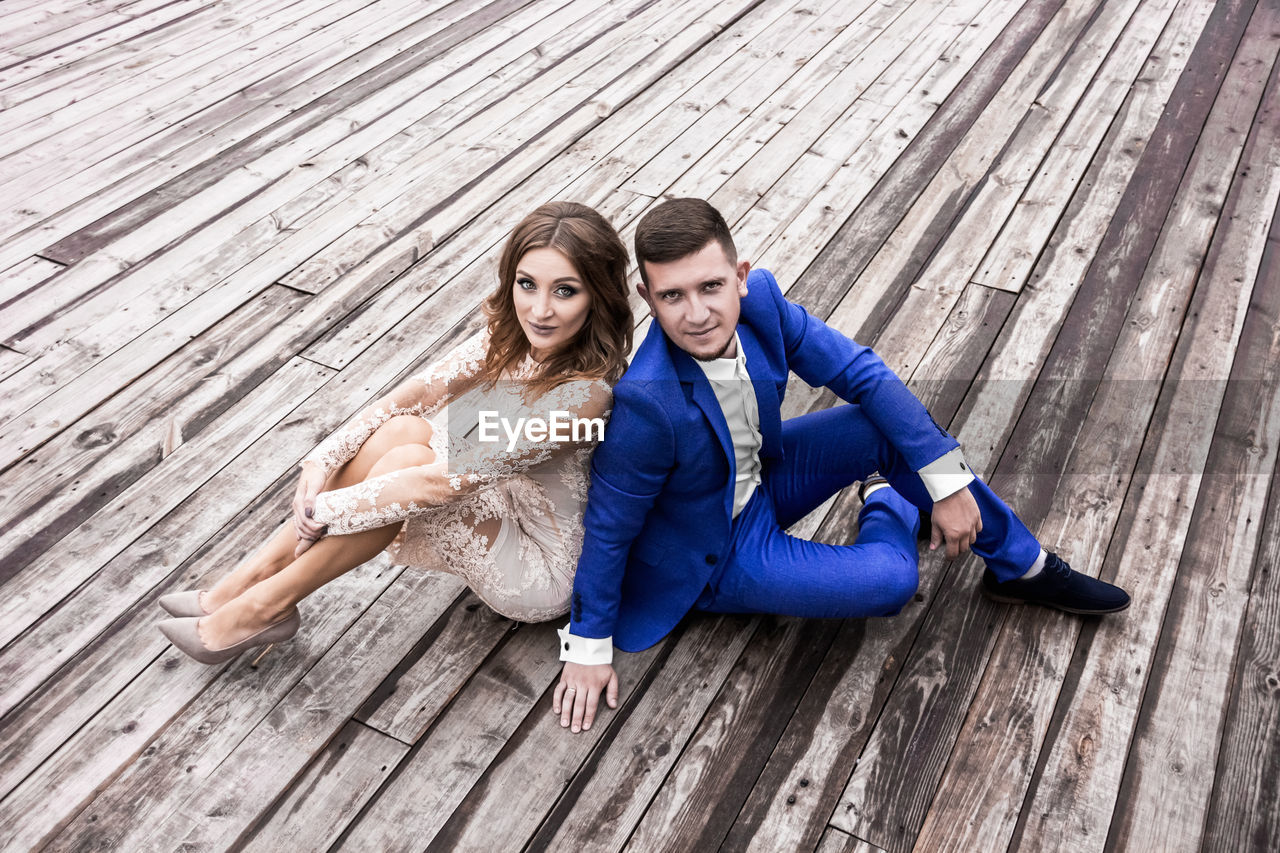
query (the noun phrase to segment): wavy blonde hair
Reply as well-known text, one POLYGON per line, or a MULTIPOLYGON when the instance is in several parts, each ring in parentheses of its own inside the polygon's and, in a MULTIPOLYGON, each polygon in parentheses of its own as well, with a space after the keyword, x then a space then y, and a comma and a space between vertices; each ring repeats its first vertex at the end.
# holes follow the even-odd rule
POLYGON ((602 379, 612 384, 622 376, 632 344, 633 320, 627 298, 626 272, 628 261, 626 248, 613 226, 595 210, 579 203, 559 201, 541 205, 516 226, 505 245, 499 264, 499 285, 482 304, 488 321, 489 343, 481 379, 494 384, 508 368, 514 368, 528 353, 531 347, 515 312, 513 292, 518 263, 529 250, 552 247, 565 256, 573 266, 591 298, 586 321, 574 338, 543 362, 529 389, 540 394, 566 381, 579 378, 602 379))

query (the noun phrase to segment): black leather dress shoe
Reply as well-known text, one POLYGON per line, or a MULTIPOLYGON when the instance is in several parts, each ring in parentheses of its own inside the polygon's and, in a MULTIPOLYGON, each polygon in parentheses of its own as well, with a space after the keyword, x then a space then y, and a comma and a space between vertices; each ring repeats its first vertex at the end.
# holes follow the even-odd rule
POLYGON ((1129 607, 1130 597, 1123 589, 1072 570, 1069 565, 1054 553, 1049 552, 1043 570, 1033 578, 998 582, 991 570, 985 570, 982 579, 982 592, 990 599, 1006 603, 1030 603, 1043 605, 1076 614, 1097 615, 1119 612, 1129 607))

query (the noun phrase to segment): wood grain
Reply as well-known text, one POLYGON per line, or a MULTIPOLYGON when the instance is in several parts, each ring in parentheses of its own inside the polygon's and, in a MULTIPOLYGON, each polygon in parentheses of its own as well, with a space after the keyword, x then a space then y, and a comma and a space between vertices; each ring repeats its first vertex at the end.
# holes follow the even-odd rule
MULTIPOLYGON (((191 333, 183 328, 207 328, 207 317, 229 301, 238 304, 250 292, 258 291, 263 273, 270 275, 287 261, 282 253, 270 252, 242 268, 212 291, 206 291, 150 329, 144 338, 137 338, 40 402, 41 411, 66 407, 81 411, 96 401, 101 393, 92 377, 95 371, 136 375, 168 351, 162 340, 191 333)), ((660 78, 665 67, 675 64, 708 37, 699 29, 685 30, 677 38, 662 42, 655 51, 645 54, 632 65, 630 71, 593 95, 608 101, 613 99, 612 90, 624 95, 629 87, 660 78)), ((538 107, 552 119, 560 118, 556 133, 572 135, 575 125, 555 111, 568 105, 575 120, 591 127, 600 122, 592 100, 576 98, 589 86, 585 78, 574 88, 557 90, 558 99, 542 101, 538 107)), ((315 227, 293 235, 294 252, 311 245, 308 255, 330 242, 325 233, 344 233, 352 224, 344 219, 336 219, 324 229, 315 227)), ((0 440, 20 428, 25 441, 39 441, 56 423, 30 412, 17 424, 0 425, 0 440)), ((644 33, 644 18, 635 18, 611 34, 614 45, 653 38, 644 33)), ((465 135, 496 121, 504 122, 509 118, 492 109, 459 126, 456 135, 465 135)), ((402 242, 414 245, 421 235, 442 233, 429 219, 420 223, 402 242)), ((469 168, 478 169, 499 156, 497 146, 468 158, 469 168)), ((527 130, 509 130, 505 144, 519 146, 527 130)), ((402 197, 399 215, 417 217, 419 211, 402 197)), ((663 17, 663 26, 679 32, 681 18, 663 17)), ((544 163, 550 152, 537 152, 530 165, 536 168, 544 163)), ((731 21, 740 10, 731 5, 721 11, 731 21)), ((394 241, 384 251, 398 254, 404 246, 394 241)), ((128 323, 136 325, 149 312, 142 310, 128 323)), ((95 335, 105 334, 112 321, 95 328, 95 335)), ((264 204, 267 194, 254 197, 254 204, 264 204)), ((557 68, 560 75, 571 74, 574 68, 557 68)), ((145 227, 129 235, 134 239, 149 229, 145 227)), ((200 195, 183 203, 198 206, 200 195)), ((65 348, 59 358, 66 359, 70 351, 65 348)), ((262 227, 275 230, 266 219, 262 227)))
POLYGON ((413 652, 399 664, 357 714, 355 719, 406 744, 416 743, 489 654, 518 625, 492 611, 469 591, 430 632, 422 636, 413 652))
POLYGON ((453 604, 462 585, 457 578, 435 572, 405 571, 366 609, 356 601, 339 608, 356 620, 286 694, 277 707, 238 739, 233 750, 210 771, 165 792, 169 813, 158 821, 130 826, 135 843, 168 849, 189 843, 223 849, 239 842, 259 821, 268 805, 284 792, 338 733, 393 665, 398 651, 407 648, 453 604))
MULTIPOLYGON (((1233 129, 1256 105, 1266 67, 1255 65, 1255 20, 1223 85, 1246 101, 1239 111, 1214 109, 1202 134, 1202 143, 1187 170, 1183 188, 1144 281, 1129 310, 1138 318, 1149 316, 1155 302, 1162 317, 1157 328, 1128 321, 1115 346, 1107 377, 1127 377, 1100 387, 1067 462, 1055 502, 1041 526, 1041 537, 1085 572, 1102 563, 1139 454, 1140 443, 1156 404, 1156 383, 1142 379, 1163 374, 1179 330, 1175 322, 1182 299, 1198 271, 1193 263, 1175 267, 1172 258, 1207 255, 1198 288, 1224 291, 1203 302, 1194 318, 1215 318, 1211 343, 1195 360, 1224 366, 1236 348, 1245 297, 1234 283, 1256 267, 1262 240, 1250 240, 1247 232, 1218 229, 1214 246, 1195 218, 1177 215, 1180 208, 1204 209, 1194 188, 1228 185, 1243 140, 1219 137, 1214 128, 1233 129)), ((973 714, 958 737, 963 742, 939 786, 917 844, 923 849, 939 846, 1001 846, 1007 843, 1024 798, 1080 628, 1080 619, 1046 619, 1020 608, 1005 624, 973 706, 993 710, 980 716, 973 714), (977 812, 987 816, 978 827, 959 818, 977 812), (1035 666, 1017 664, 1030 657, 1035 666)), ((1278 176, 1256 167, 1228 195, 1222 208, 1229 221, 1251 221, 1273 209, 1280 190, 1278 176)), ((1074 743, 1090 738, 1103 749, 1096 729, 1072 732, 1074 743)), ((1065 849, 1084 846, 1084 839, 1060 839, 1065 849)), ((1250 141, 1259 150, 1270 146, 1265 136, 1250 141)), ((1199 403, 1215 409, 1218 403, 1201 394, 1199 403)))
POLYGON ((1095 157, 1053 234, 1045 245, 1001 335, 983 368, 978 385, 966 400, 959 416, 966 424, 965 441, 969 463, 978 471, 991 471, 1032 388, 1035 375, 1051 349, 1053 341, 1113 217, 1120 188, 1128 184, 1213 7, 1194 3, 1180 6, 1095 157), (970 412, 987 412, 991 416, 980 419, 969 418, 970 412))
POLYGON ((821 842, 817 849, 817 853, 879 853, 880 849, 860 839, 856 838, 833 827, 828 827, 822 838, 821 842))
POLYGON ((370 565, 327 587, 304 609, 308 627, 294 642, 277 647, 254 670, 249 655, 222 668, 204 668, 170 647, 154 628, 155 612, 149 601, 134 617, 142 638, 129 637, 134 631, 122 631, 121 639, 144 640, 152 652, 136 664, 145 671, 112 699, 111 703, 0 804, 5 836, 18 844, 40 845, 59 832, 62 844, 98 843, 128 848, 136 846, 139 828, 164 815, 180 795, 220 763, 262 717, 266 715, 348 627, 358 611, 340 603, 377 595, 397 575, 382 566, 370 565), (57 791, 56 801, 35 807, 50 791, 57 791))
MULTIPOLYGON (((849 281, 858 278, 890 233, 901 220, 986 107, 988 103, 1062 5, 1057 3, 1025 6, 982 57, 962 85, 944 101, 937 114, 912 141, 892 169, 854 211, 802 274, 791 297, 821 317, 829 315, 844 295, 849 281)), ((884 322, 865 321, 852 336, 860 340, 872 340, 884 322)))
POLYGON ((10 348, 0 345, 0 380, 12 374, 28 364, 31 360, 31 356, 26 355, 10 348))
MULTIPOLYGON (((1145 407, 1159 384, 1152 378, 1167 372, 1181 378, 1163 387, 1151 421, 1166 425, 1143 447, 1103 570, 1143 604, 1123 620, 1105 621, 1094 631, 1086 627, 1082 640, 1087 656, 1078 651, 1046 746, 1047 760, 1025 807, 1017 843, 1036 848, 1078 849, 1101 844, 1115 803, 1129 741, 1151 659, 1203 476, 1214 424, 1226 387, 1219 377, 1228 374, 1242 324, 1248 290, 1240 282, 1253 281, 1265 240, 1247 228, 1218 229, 1202 270, 1187 262, 1186 247, 1210 239, 1191 216, 1176 215, 1150 266, 1147 279, 1131 310, 1132 320, 1118 343, 1109 380, 1094 408, 1145 407), (1168 367, 1160 354, 1176 334, 1178 344, 1168 367), (1185 323, 1178 321, 1189 298, 1185 323)), ((1247 166, 1234 181, 1223 209, 1231 222, 1255 221, 1274 205, 1274 170, 1247 166)), ((1208 142, 1213 133, 1206 127, 1206 144, 1188 178, 1188 187, 1232 182, 1227 168, 1234 149, 1230 137, 1208 142)), ((1118 499, 1096 473, 1090 488, 1100 509, 1118 499)), ((1115 417, 1111 443, 1132 442, 1132 430, 1115 417)), ((1207 206, 1190 191, 1174 206, 1202 212, 1207 206)), ((1244 150, 1243 162, 1258 163, 1253 153, 1269 143, 1255 136, 1244 150)), ((1211 119, 1211 126, 1234 127, 1236 119, 1211 119)), ((1081 518, 1098 512, 1080 500, 1081 518)))
MULTIPOLYGON (((99 138, 102 158, 93 164, 80 163, 71 179, 32 194, 22 208, 4 217, 4 232, 15 236, 4 247, 15 252, 23 246, 38 244, 76 261, 127 233, 128 229, 174 206, 186 195, 201 188, 267 150, 284 137, 305 132, 358 96, 367 95, 409 73, 433 56, 441 58, 493 20, 487 16, 480 19, 463 4, 451 4, 444 9, 419 5, 423 17, 373 44, 361 44, 355 54, 307 77, 308 68, 283 70, 204 108, 200 112, 150 133, 143 119, 99 138), (217 134, 201 133, 212 122, 218 125, 217 134), (67 192, 79 200, 65 207, 67 192), (154 168, 167 162, 169 169, 154 168)), ((57 159, 32 165, 31 181, 50 181, 69 165, 57 159)))
POLYGON ((601 712, 592 728, 573 735, 561 726, 559 717, 551 713, 551 688, 539 699, 499 753, 463 797, 425 849, 433 851, 484 851, 523 844, 534 834, 584 763, 628 718, 649 689, 658 666, 679 639, 679 631, 643 653, 615 654, 614 667, 620 683, 619 709, 613 710, 601 703, 601 712))
POLYGON ((39 285, 47 280, 63 269, 64 265, 39 256, 33 256, 3 271, 0 275, 0 308, 7 308, 16 300, 37 289, 39 285))
POLYGON ((711 849, 720 847, 837 633, 838 622, 766 618, 737 662, 685 748, 623 848, 633 851, 711 849))
MULTIPOLYGON (((9 847, 62 849, 513 848, 833 850, 1275 846, 1273 573, 1275 496, 1275 220, 1280 171, 1273 104, 1280 41, 1273 3, 1185 0, 857 0, 456 0, 213 0, 6 0, 0 13, 0 441, 0 789, 0 824, 9 847), (558 670, 549 626, 515 627, 478 606, 458 581, 374 563, 316 594, 304 633, 253 668, 189 666, 153 630, 155 595, 208 584, 283 519, 298 457, 366 402, 485 322, 477 303, 493 286, 502 241, 522 213, 552 197, 595 205, 631 240, 637 219, 668 195, 710 196, 729 218, 742 256, 775 272, 789 297, 875 348, 903 377, 1047 542, 1135 593, 1127 615, 1098 622, 990 607, 975 597, 975 564, 922 560, 920 598, 895 620, 690 619, 651 650, 617 658, 624 701, 588 733, 570 737, 547 710, 558 670)), ((848 542, 858 500, 841 493, 796 527, 796 534, 848 542)), ((819 390, 792 388, 787 416, 835 403, 819 390)), ((631 296, 640 334, 651 326, 646 304, 631 296)))
POLYGON ((213 29, 200 41, 189 40, 182 51, 170 56, 160 51, 145 57, 137 64, 151 67, 135 70, 130 63, 115 64, 102 73, 90 75, 8 108, 11 121, 0 135, 0 156, 12 154, 62 131, 86 125, 93 118, 108 125, 148 106, 145 94, 180 79, 200 87, 239 68, 258 51, 285 53, 310 26, 321 27, 354 11, 357 5, 343 0, 266 0, 259 6, 265 17, 228 22, 232 25, 213 29))
MULTIPOLYGON (((138 479, 108 506, 77 528, 78 534, 63 538, 7 585, 11 594, 6 599, 9 630, 2 635, 7 647, 0 654, 0 671, 5 672, 0 702, 7 711, 36 684, 25 679, 47 676, 107 626, 122 607, 105 607, 106 601, 133 600, 170 575, 176 565, 236 514, 239 503, 220 503, 216 486, 192 501, 189 488, 165 489, 167 478, 187 473, 186 466, 201 475, 199 482, 217 480, 220 487, 239 475, 241 482, 231 482, 223 500, 235 493, 238 500, 250 500, 275 480, 282 468, 293 463, 273 454, 297 449, 297 426, 278 428, 257 449, 253 462, 243 458, 209 476, 215 464, 224 463, 254 445, 256 437, 232 418, 201 438, 184 444, 151 476, 138 479), (53 619, 40 618, 92 576, 111 577, 113 581, 96 586, 53 619), (173 515, 186 516, 196 505, 206 512, 164 538, 154 538, 158 519, 177 527, 173 515), (50 643, 43 654, 32 656, 15 651, 38 637, 50 643), (106 575, 96 575, 107 563, 112 565, 106 575), (26 630, 39 621, 42 625, 35 631, 26 630)), ((295 358, 288 369, 278 372, 233 407, 240 416, 260 423, 263 411, 296 405, 328 377, 328 370, 295 358)))
POLYGON ((682 634, 630 714, 583 767, 530 842, 533 846, 558 846, 563 843, 594 850, 618 850, 634 830, 665 777, 669 773, 756 627, 747 617, 729 617, 698 614, 689 618, 689 628, 682 634), (682 708, 682 714, 672 717, 661 712, 668 708, 682 708))
POLYGON ((336 849, 417 850, 434 835, 536 704, 549 698, 547 690, 560 669, 554 630, 551 625, 538 625, 520 629, 481 667, 465 692, 447 710, 425 738, 418 742, 377 796, 340 838, 336 849), (403 831, 411 823, 415 831, 411 834, 403 831))
POLYGON ((263 851, 326 849, 336 838, 340 827, 368 801, 409 749, 406 745, 352 720, 312 762, 302 776, 272 808, 268 815, 244 844, 244 849, 263 851))
MULTIPOLYGON (((1268 477, 1275 464, 1275 447, 1280 438, 1275 421, 1277 346, 1274 317, 1278 308, 1273 251, 1259 273, 1253 311, 1246 318, 1205 467, 1205 482, 1199 492, 1164 625, 1186 627, 1181 631, 1164 633, 1157 648, 1119 795, 1150 791, 1156 796, 1113 820, 1109 840, 1157 843, 1169 834, 1198 840, 1204 832, 1218 751, 1218 736, 1226 717, 1232 671, 1254 557, 1259 547, 1260 530, 1257 521, 1265 510, 1268 477), (1144 824, 1149 816, 1158 819, 1154 825, 1144 824)), ((1268 10, 1260 7, 1255 14, 1259 34, 1274 30, 1268 10)), ((1277 106, 1273 98, 1280 75, 1273 69, 1265 109, 1274 116, 1277 106)), ((1274 157, 1264 174, 1276 179, 1274 157)))
MULTIPOLYGON (((681 125, 671 125, 671 113, 682 113, 690 102, 695 113, 700 98, 708 98, 754 58, 742 45, 751 39, 776 35, 787 21, 779 9, 759 5, 727 27, 723 34, 665 76, 663 87, 652 87, 624 105, 559 155, 555 172, 527 180, 500 196, 498 210, 525 210, 550 197, 575 198, 608 212, 607 204, 616 185, 634 163, 632 149, 644 156, 645 145, 654 144, 681 125)), ((306 351, 307 357, 338 369, 358 352, 403 319, 406 309, 405 300, 419 295, 425 301, 454 270, 476 262, 487 272, 496 269, 496 259, 502 235, 490 231, 469 229, 441 245, 426 263, 415 265, 397 283, 399 287, 385 289, 349 317, 350 321, 322 338, 306 351)), ((620 229, 631 217, 609 217, 620 229)), ((415 310, 432 311, 432 306, 419 301, 415 310)), ((469 195, 458 200, 459 207, 470 202, 469 195)))
MULTIPOLYGON (((1280 817, 1277 813, 1280 760, 1277 756, 1277 691, 1280 681, 1275 662, 1280 658, 1280 616, 1277 612, 1277 566, 1280 562, 1280 479, 1272 475, 1266 512, 1258 519, 1263 538, 1253 568, 1248 607, 1236 661, 1231 704, 1224 728, 1203 842, 1208 848, 1223 849, 1251 847, 1264 850, 1280 843, 1280 817)), ((1273 293, 1280 278, 1280 215, 1272 219, 1272 232, 1259 281, 1273 293)), ((1255 302, 1260 317, 1266 317, 1265 308, 1255 302)), ((1280 318, 1272 312, 1270 322, 1274 328, 1280 318)))
MULTIPOLYGON (((1082 423, 1063 423, 1059 413, 1083 408, 1093 393, 1106 362, 1121 326, 1130 297, 1116 284, 1123 280, 1114 268, 1101 271, 1111 286, 1086 278, 1059 335, 1009 444, 1012 452, 1002 460, 991 482, 998 493, 1012 496, 1019 516, 1035 531, 1044 518, 1060 469, 1082 423)), ((910 846, 932 803, 932 786, 907 777, 940 778, 948 751, 941 748, 924 756, 924 765, 863 763, 853 777, 845 799, 861 807, 856 821, 832 823, 891 849, 910 846), (917 800, 899 793, 903 785, 920 793, 917 800)), ((934 701, 907 701, 892 704, 882 719, 887 744, 874 737, 867 751, 872 756, 902 754, 925 732, 945 732, 944 742, 959 733, 966 715, 980 728, 986 711, 969 710, 977 685, 966 687, 948 678, 939 690, 936 702, 951 705, 952 710, 933 718, 934 701), (920 722, 896 723, 899 714, 920 722)), ((928 641, 912 652, 932 659, 958 648, 965 661, 984 660, 1003 621, 1003 613, 975 597, 963 603, 978 611, 968 619, 955 615, 959 631, 922 630, 928 641)), ((1153 244, 1163 226, 1181 175, 1175 173, 1165 180, 1130 184, 1126 197, 1142 194, 1164 198, 1141 206, 1145 218, 1135 222, 1122 196, 1108 240, 1143 232, 1153 244)), ((1201 110, 1198 128, 1214 103, 1184 75, 1157 132, 1176 138, 1163 153, 1178 146, 1188 160, 1197 141, 1170 113, 1195 107, 1201 110)), ((1235 29, 1197 46, 1200 63, 1194 56, 1189 66, 1203 68, 1216 91, 1229 64, 1217 64, 1231 56, 1246 22, 1236 9, 1235 29)), ((1145 157, 1148 169, 1168 176, 1168 159, 1158 159, 1149 147, 1145 157)), ((1032 680, 1037 677, 1024 667, 1037 660, 1020 647, 1009 649, 1032 680)), ((949 576, 941 594, 974 574, 962 570, 949 576)), ((1002 810, 991 823, 976 821, 974 826, 987 829, 1009 818, 1002 810)), ((969 677, 981 678, 986 662, 965 671, 969 677)), ((919 673, 925 689, 932 689, 928 672, 919 673)), ((947 828, 959 828, 953 812, 947 828)), ((1124 263, 1137 264, 1132 255, 1124 255, 1124 263)), ((961 774, 955 778, 968 782, 972 776, 961 774)))
POLYGON ((6 569, 0 573, 0 583, 6 582, 37 556, 95 513, 162 461, 158 451, 166 435, 160 425, 169 420, 180 424, 186 440, 193 439, 227 412, 234 402, 286 364, 290 347, 277 334, 300 331, 292 320, 306 298, 281 288, 272 288, 190 343, 181 354, 99 408, 91 419, 62 434, 27 458, 39 475, 17 468, 0 473, 0 555, 6 569))
POLYGON ((106 25, 89 22, 82 34, 52 33, 20 45, 11 45, 7 48, 19 61, 0 70, 0 98, 28 98, 36 88, 47 89, 54 71, 73 67, 81 73, 120 61, 120 46, 141 47, 140 42, 148 36, 155 38, 152 44, 160 44, 185 26, 208 25, 207 18, 226 11, 226 3, 201 4, 196 0, 169 2, 165 0, 149 0, 130 4, 129 15, 122 20, 106 25), (38 84, 19 85, 38 77, 38 84))

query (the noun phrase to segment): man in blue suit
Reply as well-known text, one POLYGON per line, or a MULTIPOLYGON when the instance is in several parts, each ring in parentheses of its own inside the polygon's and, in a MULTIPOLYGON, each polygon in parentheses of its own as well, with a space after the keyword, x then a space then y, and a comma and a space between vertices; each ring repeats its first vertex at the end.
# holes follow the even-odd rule
POLYGON ((602 688, 610 707, 617 707, 617 680, 611 665, 613 647, 635 652, 658 642, 690 611, 774 613, 807 617, 864 617, 896 614, 915 593, 918 575, 916 536, 922 510, 930 515, 932 548, 944 544, 950 559, 969 549, 984 559, 983 592, 999 601, 1040 603, 1077 613, 1111 613, 1129 606, 1125 591, 1076 572, 1042 547, 1005 503, 969 471, 959 446, 880 358, 785 299, 771 274, 739 260, 726 222, 710 204, 700 199, 673 199, 655 208, 639 223, 634 244, 643 283, 637 287, 656 319, 615 391, 613 411, 604 441, 595 452, 569 624, 560 634, 564 669, 552 708, 574 732, 591 727, 602 688), (852 546, 831 546, 790 536, 783 531, 840 489, 863 481, 858 538, 852 546), (827 386, 849 404, 782 421, 779 408, 791 371, 812 386, 827 386))

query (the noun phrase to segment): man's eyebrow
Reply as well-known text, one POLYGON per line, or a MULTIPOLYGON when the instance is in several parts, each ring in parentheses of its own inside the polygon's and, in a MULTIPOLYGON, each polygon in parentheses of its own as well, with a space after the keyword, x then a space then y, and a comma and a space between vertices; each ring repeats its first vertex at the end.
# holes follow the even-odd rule
MULTIPOLYGON (((551 284, 558 284, 564 282, 569 282, 582 283, 576 276, 563 276, 554 280, 551 284)), ((524 270, 518 268, 516 272, 517 276, 521 276, 532 279, 536 277, 524 270)))
MULTIPOLYGON (((664 296, 670 293, 683 293, 687 288, 676 285, 662 289, 655 289, 651 292, 656 296, 664 296)), ((708 285, 724 285, 727 280, 723 277, 719 278, 710 278, 703 280, 692 286, 695 288, 704 288, 708 285)))

